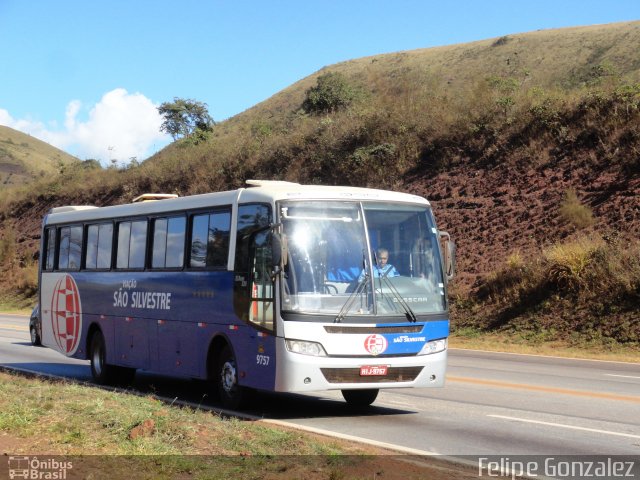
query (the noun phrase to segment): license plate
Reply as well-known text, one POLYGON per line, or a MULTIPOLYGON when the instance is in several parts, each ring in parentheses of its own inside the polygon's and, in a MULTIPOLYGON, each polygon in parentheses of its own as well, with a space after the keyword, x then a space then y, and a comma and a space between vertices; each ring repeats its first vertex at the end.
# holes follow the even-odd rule
POLYGON ((383 365, 379 366, 360 366, 360 376, 383 376, 387 375, 388 369, 388 365, 383 365))

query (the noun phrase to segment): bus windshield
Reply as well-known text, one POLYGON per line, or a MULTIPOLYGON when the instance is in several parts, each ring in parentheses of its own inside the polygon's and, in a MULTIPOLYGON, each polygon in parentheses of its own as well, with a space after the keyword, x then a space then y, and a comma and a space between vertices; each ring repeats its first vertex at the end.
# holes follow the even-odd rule
MULTIPOLYGON (((340 321, 347 316, 389 317, 389 321, 398 321, 399 315, 414 320, 420 315, 440 313, 446 309, 446 296, 439 250, 438 235, 429 206, 384 202, 329 202, 300 201, 280 204, 280 216, 288 247, 288 257, 282 278, 282 311, 287 312, 334 316, 332 321, 340 321)), ((385 320, 377 317, 376 322, 385 320)))

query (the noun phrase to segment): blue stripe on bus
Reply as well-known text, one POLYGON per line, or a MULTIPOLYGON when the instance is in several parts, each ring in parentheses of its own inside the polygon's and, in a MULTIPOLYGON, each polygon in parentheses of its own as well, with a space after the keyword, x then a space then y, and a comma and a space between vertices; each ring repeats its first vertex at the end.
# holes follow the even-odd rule
POLYGON ((107 362, 167 374, 200 378, 207 378, 207 355, 209 346, 216 335, 224 335, 234 350, 241 384, 256 388, 273 389, 275 382, 276 352, 274 336, 261 334, 236 316, 233 307, 233 273, 225 271, 213 272, 145 272, 144 276, 135 272, 81 272, 73 273, 80 294, 83 317, 82 347, 74 356, 87 359, 86 343, 90 324, 98 324, 103 331, 108 353, 107 362))
MULTIPOLYGON (((417 333, 382 334, 387 341, 387 347, 384 353, 385 355, 414 354, 420 352, 426 342, 449 337, 449 320, 438 320, 433 321, 425 322, 421 331, 417 333)), ((408 324, 380 324, 376 326, 405 326, 408 324)))

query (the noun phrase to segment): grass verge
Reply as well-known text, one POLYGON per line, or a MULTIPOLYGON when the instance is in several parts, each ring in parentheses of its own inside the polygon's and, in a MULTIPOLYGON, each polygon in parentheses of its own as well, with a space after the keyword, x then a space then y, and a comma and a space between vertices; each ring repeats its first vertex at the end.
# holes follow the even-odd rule
POLYGON ((514 334, 481 332, 473 328, 465 327, 449 337, 449 348, 472 349, 489 351, 573 358, 640 363, 640 345, 618 345, 606 348, 601 344, 591 345, 583 343, 579 345, 573 345, 569 342, 561 340, 532 341, 529 337, 514 334))
MULTIPOLYGON (((223 418, 209 411, 168 405, 156 399, 120 391, 111 391, 64 381, 53 381, 0 372, 0 448, 5 456, 38 455, 42 461, 46 456, 65 455, 65 461, 77 462, 73 474, 86 478, 131 478, 133 471, 136 478, 197 478, 244 479, 281 478, 330 479, 371 478, 408 479, 431 478, 439 479, 472 478, 470 468, 427 459, 409 462, 389 451, 244 420, 223 418)), ((7 464, 0 460, 0 474, 7 464)))
POLYGON ((34 306, 37 302, 37 297, 22 298, 18 295, 0 295, 0 312, 2 313, 17 314, 30 315, 34 306))

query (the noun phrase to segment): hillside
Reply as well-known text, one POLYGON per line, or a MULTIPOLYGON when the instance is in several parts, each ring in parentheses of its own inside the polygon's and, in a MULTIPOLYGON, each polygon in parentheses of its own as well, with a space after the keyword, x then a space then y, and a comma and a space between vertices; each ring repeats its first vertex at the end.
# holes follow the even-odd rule
POLYGON ((367 85, 375 96, 389 94, 394 101, 409 102, 427 93, 432 98, 441 93, 459 96, 467 100, 466 94, 477 88, 478 82, 491 78, 515 79, 526 87, 534 87, 551 92, 576 90, 594 82, 603 69, 606 76, 615 76, 627 83, 640 82, 640 58, 637 47, 640 37, 640 21, 616 24, 580 27, 515 34, 476 42, 394 53, 352 60, 329 66, 295 84, 226 123, 228 127, 245 122, 247 117, 256 115, 272 117, 285 116, 299 108, 305 90, 312 86, 318 75, 326 71, 339 72, 367 85))
POLYGON ((0 126, 0 189, 13 185, 21 185, 46 176, 59 171, 62 165, 77 163, 78 159, 42 141, 28 135, 5 126, 0 126))
POLYGON ((124 202, 147 190, 186 194, 240 187, 246 178, 273 178, 312 183, 357 185, 396 189, 426 196, 432 201, 441 228, 450 232, 458 243, 458 277, 453 289, 455 326, 461 330, 541 333, 543 338, 585 338, 637 345, 640 338, 640 270, 637 240, 640 225, 640 21, 616 24, 522 33, 484 41, 356 59, 327 67, 216 127, 206 142, 187 139, 174 143, 138 167, 118 172, 69 170, 56 179, 43 181, 34 188, 11 190, 0 209, 3 237, 17 231, 16 260, 26 265, 35 252, 39 217, 50 207, 63 204, 107 204, 124 202), (319 113, 303 109, 306 93, 327 73, 338 75, 352 95, 347 106, 319 113), (553 248, 564 245, 574 249, 562 259, 553 248), (579 222, 576 211, 585 213, 587 221, 579 222), (601 276, 585 274, 591 268, 601 276))

